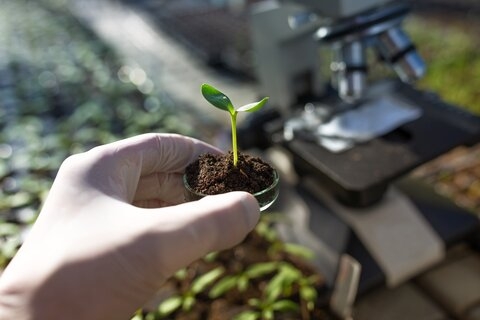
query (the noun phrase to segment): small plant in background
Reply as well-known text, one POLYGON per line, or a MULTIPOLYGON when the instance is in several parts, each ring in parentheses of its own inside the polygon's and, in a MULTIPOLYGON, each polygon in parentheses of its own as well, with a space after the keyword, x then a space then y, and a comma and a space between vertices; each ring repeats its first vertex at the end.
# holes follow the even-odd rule
POLYGON ((271 213, 267 216, 263 217, 258 223, 255 230, 260 236, 270 243, 270 245, 267 251, 268 256, 272 259, 274 259, 279 256, 286 254, 292 255, 308 261, 313 259, 315 254, 312 250, 302 245, 291 243, 286 242, 280 239, 277 232, 273 226, 274 223, 281 221, 281 217, 279 216, 277 217, 275 213, 271 213))
POLYGON ((266 295, 271 299, 277 299, 281 296, 290 297, 294 294, 298 294, 300 299, 299 300, 300 304, 305 304, 306 310, 311 311, 314 309, 318 296, 316 285, 319 283, 320 279, 318 275, 305 276, 298 268, 291 264, 283 262, 280 268, 278 274, 272 279, 265 289, 266 295))
POLYGON ((264 262, 250 265, 244 271, 234 275, 229 275, 224 277, 215 284, 212 288, 209 293, 209 298, 215 299, 219 297, 229 291, 235 288, 241 293, 245 291, 248 287, 253 279, 256 279, 268 274, 272 273, 277 270, 278 266, 278 262, 264 262))
POLYGON ((272 242, 272 246, 268 250, 268 255, 272 258, 279 255, 289 254, 306 260, 312 260, 315 254, 312 250, 302 245, 286 242, 280 240, 276 240, 278 241, 272 242))
POLYGON ((258 320, 281 318, 285 316, 292 319, 330 319, 323 313, 319 312, 322 306, 319 290, 323 287, 323 278, 309 266, 307 258, 311 258, 308 250, 296 245, 280 245, 281 241, 273 224, 280 220, 273 212, 272 215, 262 217, 254 230, 242 244, 229 250, 210 253, 187 268, 179 270, 169 281, 167 287, 188 288, 185 292, 172 295, 161 303, 155 312, 145 313, 139 312, 133 320, 154 320, 202 314, 202 317, 214 319, 258 320), (249 251, 253 244, 259 249, 256 253, 249 251), (275 247, 273 254, 268 252, 271 247, 275 247), (206 268, 213 271, 202 274, 206 268), (201 274, 192 279, 189 275, 201 274), (214 309, 221 313, 214 314, 214 309), (219 304, 224 307, 218 309, 219 304))
POLYGON ((282 218, 276 216, 278 216, 278 214, 273 213, 269 213, 269 215, 268 216, 264 215, 257 224, 255 228, 255 230, 257 234, 268 242, 273 244, 279 241, 281 241, 280 240, 276 231, 273 225, 276 221, 281 219, 282 218))
POLYGON ((0 221, 0 266, 7 265, 9 261, 13 258, 21 244, 21 229, 23 228, 16 224, 3 221, 0 221))
POLYGON ((193 281, 187 291, 179 295, 175 295, 163 301, 158 307, 158 317, 163 318, 170 315, 177 310, 180 309, 183 311, 187 312, 191 310, 196 302, 196 296, 202 292, 210 285, 221 276, 224 272, 224 267, 218 267, 200 276, 193 281))
POLYGON ((209 84, 202 84, 201 89, 202 94, 204 98, 214 106, 222 110, 229 112, 230 116, 231 124, 232 141, 233 163, 237 167, 238 159, 237 133, 236 122, 237 116, 239 112, 254 112, 259 110, 265 105, 269 98, 267 96, 258 102, 249 103, 238 108, 234 107, 230 99, 223 93, 209 84))
POLYGON ((305 276, 300 270, 290 263, 284 262, 277 262, 276 266, 278 269, 276 274, 269 281, 265 287, 261 299, 255 298, 249 300, 248 305, 252 308, 239 313, 234 320, 255 320, 259 319, 266 320, 274 319, 275 313, 294 313, 298 314, 301 310, 301 306, 304 305, 306 313, 310 312, 314 309, 318 296, 316 285, 319 280, 316 275, 310 276, 305 276), (300 299, 295 299, 297 295, 300 299))
POLYGON ((248 304, 253 310, 246 310, 235 316, 234 320, 273 320, 276 312, 277 313, 297 312, 299 308, 298 304, 290 300, 285 299, 277 301, 273 301, 269 299, 249 299, 248 304))

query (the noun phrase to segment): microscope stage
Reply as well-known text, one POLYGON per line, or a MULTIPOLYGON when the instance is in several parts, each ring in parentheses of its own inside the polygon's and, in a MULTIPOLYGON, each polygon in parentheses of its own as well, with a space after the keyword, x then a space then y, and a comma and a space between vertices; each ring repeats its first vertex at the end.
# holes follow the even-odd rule
POLYGON ((391 132, 364 143, 357 144, 354 148, 340 153, 333 153, 321 146, 317 142, 299 138, 284 142, 285 147, 291 151, 294 156, 297 169, 301 173, 313 174, 329 186, 334 194, 343 202, 356 206, 367 206, 378 200, 392 181, 424 163, 446 152, 459 145, 472 144, 480 141, 480 118, 474 116, 442 101, 434 94, 422 92, 402 83, 394 83, 394 89, 390 92, 396 99, 400 99, 411 105, 421 108, 423 114, 419 118, 405 124, 391 132))

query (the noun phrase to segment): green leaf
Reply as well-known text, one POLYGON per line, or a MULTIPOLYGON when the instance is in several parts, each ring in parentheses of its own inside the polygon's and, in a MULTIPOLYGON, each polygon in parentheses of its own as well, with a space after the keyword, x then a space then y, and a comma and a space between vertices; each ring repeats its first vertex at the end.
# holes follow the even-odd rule
POLYGON ((270 301, 275 301, 281 294, 283 289, 282 284, 282 282, 278 281, 273 281, 269 282, 265 289, 265 295, 267 300, 270 301))
POLYGON ((187 275, 187 271, 186 268, 181 268, 183 269, 179 269, 176 273, 175 271, 174 277, 179 280, 183 280, 185 279, 187 275))
POLYGON ((224 271, 223 267, 218 267, 214 269, 199 277, 192 282, 191 291, 195 294, 202 292, 205 288, 216 280, 224 271))
POLYGON ((213 299, 217 298, 222 295, 236 286, 237 278, 236 276, 227 276, 217 282, 215 285, 210 291, 209 293, 209 297, 213 299))
POLYGON ((248 310, 240 313, 234 317, 234 320, 255 320, 260 319, 260 313, 255 311, 249 310, 248 310))
POLYGON ((237 287, 240 292, 244 292, 248 287, 249 281, 248 277, 245 275, 243 275, 238 278, 238 280, 237 287))
POLYGON ((297 311, 299 308, 298 304, 290 300, 281 300, 272 304, 272 308, 274 311, 285 312, 293 311, 297 311))
POLYGON ((235 114, 235 110, 232 103, 228 97, 217 89, 212 86, 208 84, 202 84, 201 89, 202 94, 204 98, 214 106, 222 110, 227 111, 231 114, 235 114))
POLYGON ((144 320, 156 320, 156 317, 155 313, 151 312, 147 313, 143 319, 144 320))
POLYGON ((265 219, 261 219, 263 220, 260 220, 255 229, 257 233, 267 241, 272 243, 276 241, 278 237, 277 236, 277 232, 270 226, 268 222, 265 221, 265 219))
POLYGON ((261 306, 261 302, 260 300, 255 298, 252 298, 248 300, 248 305, 252 306, 253 307, 257 307, 257 308, 261 306))
POLYGON ((235 110, 238 112, 254 112, 259 110, 265 105, 269 98, 267 97, 266 97, 261 100, 262 101, 250 103, 240 107, 235 110))
POLYGON ((6 162, 5 161, 1 161, 0 164, 0 179, 2 179, 8 175, 9 173, 10 175, 10 169, 6 162))
POLYGON ((314 252, 310 249, 304 246, 292 243, 285 243, 284 246, 284 251, 288 253, 308 260, 312 260, 315 256, 314 252))
POLYGON ((213 251, 215 252, 211 252, 204 256, 204 261, 209 262, 214 262, 217 257, 219 253, 218 251, 213 251))
POLYGON ((317 292, 314 287, 308 286, 302 286, 299 291, 301 299, 307 302, 315 302, 315 301, 317 298, 317 292))
POLYGON ((278 268, 278 263, 276 262, 267 262, 263 263, 257 263, 248 267, 245 273, 248 277, 248 278, 252 279, 257 278, 274 271, 278 268))
POLYGON ((2 242, 0 248, 0 249, 2 256, 8 259, 10 259, 14 257, 22 243, 20 234, 15 235, 7 237, 6 241, 2 242))
POLYGON ((274 301, 283 294, 284 294, 290 291, 293 284, 300 279, 301 279, 302 275, 298 269, 292 265, 288 263, 282 263, 279 271, 270 281, 265 288, 266 297, 268 301, 274 301))
POLYGON ((182 305, 182 309, 187 312, 191 310, 194 305, 196 301, 196 300, 195 296, 191 295, 184 297, 182 305))
POLYGON ((273 320, 274 318, 274 313, 272 309, 271 308, 267 308, 262 311, 262 319, 265 320, 273 320))
POLYGON ((159 312, 161 316, 166 316, 172 313, 178 309, 182 304, 183 300, 182 297, 178 296, 173 296, 163 301, 158 307, 158 312, 159 312))
POLYGON ((132 320, 143 320, 143 316, 140 314, 135 314, 137 315, 133 315, 135 316, 130 319, 132 320))
POLYGON ((292 283, 302 278, 302 276, 301 272, 298 268, 293 265, 289 263, 283 263, 281 267, 281 272, 283 275, 286 282, 291 283, 292 283))
POLYGON ((26 192, 18 192, 16 193, 11 195, 7 197, 6 198, 8 202, 8 206, 12 208, 15 208, 24 206, 30 204, 33 200, 33 199, 32 195, 26 192))
POLYGON ((20 228, 18 224, 3 222, 1 222, 0 225, 0 236, 5 237, 3 236, 15 235, 20 233, 20 228))

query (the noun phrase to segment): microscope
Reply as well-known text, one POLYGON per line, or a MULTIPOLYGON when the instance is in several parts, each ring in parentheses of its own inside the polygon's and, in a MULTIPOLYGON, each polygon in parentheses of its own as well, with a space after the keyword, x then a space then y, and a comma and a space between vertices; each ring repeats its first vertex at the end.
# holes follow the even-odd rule
POLYGON ((270 111, 248 118, 239 130, 248 130, 239 143, 244 148, 274 149, 271 161, 286 159, 279 166, 289 165, 297 178, 286 178, 295 195, 282 194, 277 208, 284 208, 294 231, 283 231, 286 238, 313 248, 318 256, 316 263, 329 282, 333 282, 338 273, 341 255, 347 254, 362 267, 357 288, 360 293, 378 285, 396 286, 430 268, 442 260, 448 247, 466 239, 479 230, 479 220, 436 194, 431 189, 408 178, 408 172, 459 145, 471 145, 480 141, 480 119, 443 101, 436 94, 416 89, 413 83, 426 72, 426 66, 403 27, 403 23, 411 8, 407 1, 375 0, 294 0, 288 1, 262 1, 255 4, 250 17, 251 39, 260 94, 270 96, 270 111), (381 77, 370 74, 374 62, 388 67, 381 77))

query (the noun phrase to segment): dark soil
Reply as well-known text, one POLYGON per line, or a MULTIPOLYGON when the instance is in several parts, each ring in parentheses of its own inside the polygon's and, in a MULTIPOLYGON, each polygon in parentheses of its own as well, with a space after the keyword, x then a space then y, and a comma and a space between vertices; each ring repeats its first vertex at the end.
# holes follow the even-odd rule
POLYGON ((230 152, 226 154, 218 155, 208 153, 200 155, 198 159, 187 167, 185 172, 187 176, 187 180, 191 188, 195 191, 202 194, 209 195, 219 194, 234 191, 245 191, 253 194, 262 191, 271 185, 274 180, 274 171, 272 167, 261 159, 247 154, 239 153, 237 166, 233 166, 233 154, 230 152))

